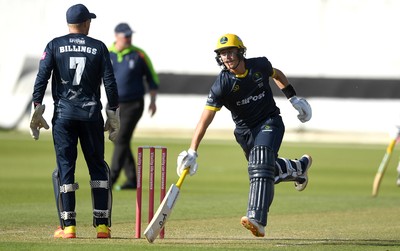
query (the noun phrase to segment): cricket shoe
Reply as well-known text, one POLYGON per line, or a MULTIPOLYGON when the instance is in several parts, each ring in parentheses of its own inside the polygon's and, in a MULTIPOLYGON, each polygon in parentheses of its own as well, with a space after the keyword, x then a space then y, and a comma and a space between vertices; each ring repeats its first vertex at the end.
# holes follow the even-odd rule
POLYGON ((76 238, 76 227, 74 226, 68 226, 63 229, 62 228, 60 225, 54 233, 54 238, 60 238, 65 239, 72 238, 76 238))
POLYGON ((111 229, 109 227, 104 224, 101 224, 96 227, 97 234, 97 238, 111 238, 111 229))
POLYGON ((305 169, 301 175, 297 177, 295 183, 294 183, 296 191, 303 191, 306 187, 308 183, 308 171, 312 164, 312 160, 311 156, 307 155, 303 155, 300 159, 299 161, 303 163, 305 165, 305 169))
POLYGON ((396 181, 396 184, 399 188, 400 186, 400 174, 399 174, 396 181))
POLYGON ((243 216, 241 219, 241 224, 247 229, 251 231, 254 236, 259 237, 264 237, 265 235, 265 227, 258 223, 253 219, 248 218, 247 216, 243 216))

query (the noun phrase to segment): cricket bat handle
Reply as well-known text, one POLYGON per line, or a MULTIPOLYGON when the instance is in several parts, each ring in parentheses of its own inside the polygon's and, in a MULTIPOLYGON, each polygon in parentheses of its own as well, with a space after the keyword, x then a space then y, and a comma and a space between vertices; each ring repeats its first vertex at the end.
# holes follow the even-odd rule
POLYGON ((187 175, 189 172, 189 167, 188 167, 184 169, 181 175, 176 184, 177 187, 180 188, 187 175))

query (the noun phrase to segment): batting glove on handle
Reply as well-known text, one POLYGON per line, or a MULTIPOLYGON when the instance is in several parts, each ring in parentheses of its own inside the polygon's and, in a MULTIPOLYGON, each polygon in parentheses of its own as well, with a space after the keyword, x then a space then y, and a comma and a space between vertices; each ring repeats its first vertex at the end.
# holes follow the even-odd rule
POLYGON ((296 96, 294 96, 289 99, 289 100, 294 108, 300 113, 297 116, 299 120, 303 123, 304 123, 310 120, 312 116, 312 111, 311 107, 307 101, 303 98, 299 98, 296 96))
POLYGON ((390 138, 393 139, 399 140, 400 138, 400 125, 397 125, 389 131, 390 138))
POLYGON ((34 109, 34 112, 33 112, 30 123, 30 132, 33 139, 38 140, 39 138, 40 130, 41 128, 45 128, 47 131, 49 128, 49 126, 46 121, 43 117, 43 114, 45 110, 45 105, 38 104, 34 109))
POLYGON ((109 140, 113 141, 113 143, 116 139, 118 135, 120 127, 120 108, 117 108, 115 111, 107 109, 106 108, 107 119, 105 124, 104 131, 109 131, 109 140))
POLYGON ((183 151, 178 155, 177 162, 177 173, 180 177, 184 169, 185 169, 190 166, 189 173, 191 176, 195 174, 197 171, 198 165, 196 162, 196 160, 198 156, 197 152, 191 149, 187 150, 189 151, 183 151))

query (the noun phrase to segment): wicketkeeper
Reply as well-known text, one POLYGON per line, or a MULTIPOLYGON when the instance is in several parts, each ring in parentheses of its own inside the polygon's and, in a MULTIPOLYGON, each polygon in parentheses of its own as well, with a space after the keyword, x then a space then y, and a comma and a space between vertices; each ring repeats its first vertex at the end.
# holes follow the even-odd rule
POLYGON ((197 150, 202 139, 217 112, 224 106, 231 112, 232 118, 236 126, 234 133, 237 141, 242 148, 248 163, 248 171, 250 183, 247 214, 241 218, 241 224, 259 238, 264 236, 268 212, 274 196, 274 185, 282 181, 294 181, 295 189, 301 191, 306 188, 308 181, 307 173, 313 161, 309 155, 304 155, 298 160, 277 157, 285 129, 279 110, 275 103, 269 83, 270 76, 298 112, 298 119, 303 123, 309 121, 312 115, 311 107, 304 98, 297 97, 295 90, 281 70, 273 68, 267 57, 245 58, 246 48, 240 38, 233 34, 226 34, 219 38, 215 51, 217 64, 223 68, 209 91, 205 108, 197 125, 188 151, 183 151, 178 157, 178 164, 177 171, 179 176, 185 167, 190 166, 190 175, 196 174, 197 168, 197 150))
POLYGON ((88 36, 91 20, 97 17, 92 13, 81 3, 70 7, 66 12, 69 34, 54 39, 48 43, 40 61, 39 69, 33 90, 33 102, 34 110, 31 121, 30 126, 32 136, 35 140, 39 139, 40 128, 50 129, 43 115, 46 106, 42 103, 50 76, 52 76, 51 83, 51 89, 54 102, 54 112, 52 122, 52 132, 57 164, 56 168, 53 174, 53 183, 60 226, 54 233, 54 238, 76 238, 76 231, 75 192, 79 187, 75 179, 78 139, 89 170, 93 207, 93 225, 96 229, 97 238, 110 238, 112 200, 109 168, 104 159, 104 130, 108 130, 110 140, 114 140, 118 134, 119 124, 118 91, 107 47, 100 41, 88 36), (106 111, 108 118, 105 125, 101 111, 100 88, 103 81, 108 101, 109 107, 106 111))

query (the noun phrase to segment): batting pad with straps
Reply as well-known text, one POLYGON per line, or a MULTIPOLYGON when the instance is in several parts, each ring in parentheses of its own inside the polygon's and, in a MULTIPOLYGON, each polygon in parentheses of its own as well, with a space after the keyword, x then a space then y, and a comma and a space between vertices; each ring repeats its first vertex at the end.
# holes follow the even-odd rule
POLYGON ((256 146, 250 151, 248 167, 248 171, 250 180, 249 198, 248 200, 247 217, 255 220, 263 226, 267 226, 267 215, 271 204, 273 200, 274 193, 275 153, 269 148, 265 146, 256 146))
MULTIPOLYGON (((71 184, 64 184, 60 186, 60 198, 59 196, 60 200, 63 196, 61 194, 65 193, 74 192, 79 189, 79 185, 78 183, 75 183, 71 184)), ((62 220, 75 219, 76 219, 76 212, 74 211, 64 211, 62 203, 62 200, 61 199, 60 201, 60 217, 62 220)))
POLYGON ((76 218, 76 212, 74 211, 66 211, 64 210, 65 206, 63 204, 63 200, 62 198, 63 194, 74 192, 79 189, 79 185, 78 183, 68 184, 60 184, 58 170, 57 168, 53 171, 52 176, 53 186, 55 198, 60 225, 63 230, 65 225, 65 220, 75 220, 76 218))
POLYGON ((112 201, 112 191, 110 183, 110 170, 107 164, 105 164, 107 169, 107 176, 108 180, 91 180, 90 183, 92 194, 93 219, 93 226, 95 227, 98 225, 97 222, 98 219, 107 219, 107 224, 110 228, 111 224, 112 201), (108 209, 100 209, 95 205, 104 205, 103 203, 106 203, 108 209), (105 202, 104 199, 105 197, 107 201, 105 202))

